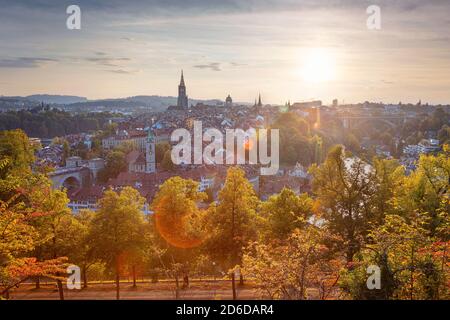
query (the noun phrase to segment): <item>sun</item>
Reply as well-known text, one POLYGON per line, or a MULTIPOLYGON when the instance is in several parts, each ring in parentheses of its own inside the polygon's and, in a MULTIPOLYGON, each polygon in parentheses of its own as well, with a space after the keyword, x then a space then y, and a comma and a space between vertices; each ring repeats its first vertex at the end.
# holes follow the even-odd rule
POLYGON ((302 60, 302 65, 300 71, 302 77, 305 82, 316 83, 320 83, 330 81, 334 79, 336 71, 336 65, 335 58, 331 51, 327 49, 322 48, 318 48, 309 50, 305 55, 302 60))

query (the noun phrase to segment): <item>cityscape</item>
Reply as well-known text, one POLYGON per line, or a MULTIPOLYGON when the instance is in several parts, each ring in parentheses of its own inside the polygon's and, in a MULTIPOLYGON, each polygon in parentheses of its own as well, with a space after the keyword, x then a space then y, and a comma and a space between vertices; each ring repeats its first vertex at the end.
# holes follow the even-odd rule
MULTIPOLYGON (((66 9, 46 1, 45 22, 34 16, 41 8, 26 1, 6 5, 0 17, 7 30, 0 33, 6 51, 0 55, 0 231, 0 300, 267 300, 448 300, 450 296, 450 198, 450 59, 440 24, 449 25, 448 18, 436 25, 448 3, 414 1, 413 9, 382 2, 378 8, 347 1, 342 9, 332 0, 328 6, 306 1, 300 7, 285 0, 276 0, 270 5, 226 1, 215 6, 201 2, 173 3, 173 8, 155 0, 152 4, 88 4, 83 1, 66 9), (346 12, 347 20, 336 33, 326 33, 327 24, 301 32, 314 43, 307 47, 302 38, 300 67, 275 46, 287 36, 293 37, 291 11, 307 14, 308 20, 324 19, 335 12, 346 12), (403 13, 408 21, 423 11, 430 16, 418 38, 408 37, 404 20, 391 20, 403 13), (36 30, 48 30, 55 41, 46 42, 26 25, 6 17, 28 13, 31 21, 37 21, 36 30), (346 29, 359 10, 363 19, 361 32, 346 29), (62 8, 63 30, 52 32, 53 19, 62 8), (363 53, 367 45, 364 35, 375 38, 374 32, 381 34, 371 46, 370 58, 363 53), (349 53, 345 58, 337 54, 339 37, 349 53), (112 19, 103 25, 90 16, 94 13, 112 19), (37 42, 14 41, 9 32, 27 41, 36 34, 37 42), (379 53, 372 66, 364 66, 360 61, 372 58, 379 53), (273 18, 265 24, 257 17, 264 18, 273 9, 273 18), (74 41, 79 52, 67 54, 74 41), (110 39, 113 30, 119 33, 120 41, 110 39), (30 45, 35 58, 24 56, 30 45), (379 13, 387 20, 377 27, 379 13), (415 54, 405 53, 404 48, 412 48, 415 54), (192 13, 199 6, 205 13, 192 13), (262 41, 256 50, 253 41, 262 41), (147 64, 141 50, 150 58, 147 64)), ((209 309, 188 309, 184 306, 176 314, 208 314, 209 309)), ((250 311, 270 314, 271 307, 250 311)))

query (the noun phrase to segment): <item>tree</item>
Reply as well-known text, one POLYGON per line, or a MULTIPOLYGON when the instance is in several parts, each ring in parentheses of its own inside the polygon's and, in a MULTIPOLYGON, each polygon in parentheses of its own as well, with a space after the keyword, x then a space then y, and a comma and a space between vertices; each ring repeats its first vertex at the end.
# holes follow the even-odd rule
MULTIPOLYGON (((77 220, 73 217, 70 210, 67 206, 69 201, 65 192, 60 190, 53 190, 49 184, 45 187, 36 189, 30 194, 29 199, 35 209, 43 213, 35 218, 32 223, 34 227, 39 234, 39 240, 34 249, 34 254, 39 261, 54 259, 61 257, 71 258, 79 248, 81 241, 81 226, 77 220)), ((61 300, 65 299, 61 280, 57 278, 57 283, 61 300)))
POLYGON ((299 229, 295 229, 282 244, 274 242, 264 243, 254 243, 245 250, 243 261, 243 269, 245 273, 253 275, 256 283, 262 292, 263 298, 293 300, 301 300, 309 298, 307 289, 317 288, 320 299, 326 299, 339 279, 339 270, 342 264, 340 260, 335 258, 323 244, 326 231, 311 225, 299 229))
POLYGON ((305 194, 298 196, 290 189, 284 188, 279 194, 271 196, 268 200, 261 205, 261 215, 266 218, 269 235, 270 238, 285 239, 289 237, 294 229, 303 227, 312 213, 313 203, 312 199, 305 194))
POLYGON ((448 259, 448 252, 449 243, 437 242, 428 236, 426 231, 423 227, 425 221, 423 216, 417 215, 414 220, 409 223, 403 218, 397 215, 387 215, 383 225, 370 232, 370 240, 356 256, 355 260, 349 268, 343 270, 342 274, 341 285, 344 291, 355 299, 444 299, 448 298, 449 292, 447 283, 449 274, 448 259), (380 270, 380 279, 381 287, 377 290, 369 290, 367 286, 367 270, 368 266, 377 266, 380 270))
POLYGON ((117 177, 119 173, 125 171, 127 167, 126 156, 122 151, 112 150, 114 151, 109 152, 106 158, 106 162, 105 167, 99 172, 98 177, 99 180, 104 182, 108 181, 108 179, 117 177))
POLYGON ((160 143, 156 144, 155 149, 155 157, 156 163, 161 163, 167 151, 169 151, 171 148, 169 143, 165 142, 166 143, 160 143))
POLYGON ((145 240, 146 221, 142 210, 145 200, 136 190, 130 187, 126 187, 119 193, 109 190, 105 192, 103 198, 99 200, 99 207, 97 212, 92 221, 92 227, 89 236, 95 244, 95 256, 106 263, 115 272, 116 288, 116 298, 120 299, 120 271, 126 259, 126 255, 137 248, 141 248, 146 245, 145 240))
POLYGON ((30 167, 34 160, 34 150, 26 134, 21 130, 12 130, 10 131, 0 131, 0 151, 1 159, 4 163, 0 169, 0 178, 5 179, 8 174, 15 174, 27 172, 30 172, 30 167))
POLYGON ((76 219, 78 227, 78 240, 77 249, 72 252, 71 258, 76 264, 80 266, 81 271, 83 279, 83 284, 84 288, 88 287, 87 274, 89 270, 97 261, 95 257, 95 247, 96 245, 89 236, 91 231, 92 226, 92 222, 95 216, 95 212, 91 211, 92 210, 83 209, 73 218, 76 219))
POLYGON ((334 234, 339 236, 341 240, 339 244, 340 249, 345 251, 347 261, 352 261, 354 255, 359 249, 363 240, 367 235, 372 222, 376 222, 371 206, 373 196, 376 190, 375 186, 371 182, 373 178, 373 173, 368 164, 357 158, 347 158, 345 154, 342 146, 337 146, 330 150, 326 160, 322 165, 318 166, 313 165, 310 172, 313 176, 313 189, 317 197, 320 208, 321 214, 330 230, 334 234))
POLYGON ((161 186, 152 203, 152 209, 154 212, 154 221, 156 229, 166 244, 167 250, 166 254, 169 258, 169 263, 176 280, 178 291, 178 277, 180 272, 183 272, 186 280, 188 281, 189 264, 195 256, 195 249, 201 245, 204 237, 202 227, 203 212, 197 206, 197 202, 203 201, 206 197, 205 193, 198 192, 199 183, 192 180, 186 180, 179 177, 172 177, 164 182, 161 186))
POLYGON ((372 180, 369 182, 374 185, 375 191, 372 197, 372 220, 378 225, 382 224, 384 216, 396 212, 395 208, 396 204, 395 197, 399 190, 403 187, 405 180, 405 171, 403 166, 400 166, 397 160, 381 159, 374 157, 372 162, 373 166, 373 171, 372 180))
MULTIPOLYGON (((64 197, 65 193, 56 192, 48 194, 49 182, 45 188, 22 189, 15 194, 7 201, 0 200, 0 229, 3 230, 0 236, 0 285, 5 288, 0 294, 0 296, 9 290, 12 286, 17 285, 31 277, 47 276, 56 279, 59 285, 60 293, 62 298, 62 291, 60 275, 65 272, 65 263, 67 258, 62 255, 56 254, 46 259, 37 259, 35 256, 27 257, 27 255, 32 255, 36 248, 44 242, 54 240, 49 237, 43 237, 36 226, 38 219, 49 218, 57 213, 59 203, 57 199, 64 197), (50 204, 56 200, 56 204, 50 204)), ((60 202, 63 206, 65 202, 60 202)))
POLYGON ((445 151, 437 156, 431 156, 423 155, 420 157, 417 169, 409 176, 405 180, 403 187, 396 192, 396 209, 399 214, 407 218, 417 213, 425 213, 428 219, 426 227, 431 236, 439 236, 441 240, 446 241, 450 240, 450 233, 447 228, 449 224, 448 212, 450 212, 450 204, 448 200, 448 191, 450 183, 450 160, 448 151, 445 151))
POLYGON ((272 128, 280 130, 280 143, 283 147, 280 151, 280 162, 292 165, 297 163, 299 161, 304 165, 309 165, 313 159, 315 153, 309 140, 310 131, 309 124, 302 118, 295 113, 291 112, 286 113, 282 113, 275 121, 272 126, 272 128))
MULTIPOLYGON (((216 259, 224 268, 233 268, 242 262, 243 249, 251 240, 255 240, 257 236, 256 232, 257 226, 260 222, 256 214, 256 210, 259 202, 256 196, 252 185, 245 177, 245 172, 238 167, 232 167, 228 170, 224 186, 219 193, 217 205, 211 206, 207 217, 207 222, 209 238, 207 244, 208 249, 212 257, 216 259)), ((234 289, 234 272, 232 272, 232 282, 234 289)))
POLYGON ((171 151, 169 150, 167 150, 164 155, 161 165, 164 170, 170 171, 174 169, 174 164, 171 157, 171 151))

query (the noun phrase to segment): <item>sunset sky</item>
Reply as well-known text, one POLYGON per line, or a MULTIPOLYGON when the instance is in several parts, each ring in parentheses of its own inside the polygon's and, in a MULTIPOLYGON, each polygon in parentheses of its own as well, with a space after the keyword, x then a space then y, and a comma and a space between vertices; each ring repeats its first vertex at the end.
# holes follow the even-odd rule
POLYGON ((180 70, 184 69, 188 95, 192 98, 204 99, 215 98, 223 99, 229 94, 237 101, 253 101, 260 91, 265 103, 279 103, 320 99, 327 103, 336 97, 341 102, 356 102, 369 101, 450 103, 450 0, 419 1, 415 0, 379 1, 339 0, 177 0, 145 1, 91 0, 73 1, 24 0, 8 1, 0 0, 0 95, 25 95, 42 93, 86 96, 90 99, 124 97, 138 95, 177 95, 180 70), (66 7, 72 4, 80 5, 82 14, 81 30, 67 30, 66 25, 66 7), (368 30, 366 8, 372 4, 381 6, 382 30, 368 30))

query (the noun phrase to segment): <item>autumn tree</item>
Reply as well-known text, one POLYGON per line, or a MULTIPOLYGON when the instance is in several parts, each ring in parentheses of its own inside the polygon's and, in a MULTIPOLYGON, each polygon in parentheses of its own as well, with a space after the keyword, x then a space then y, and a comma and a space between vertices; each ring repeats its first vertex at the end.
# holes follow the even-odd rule
POLYGON ((377 228, 371 231, 369 237, 370 241, 355 255, 355 259, 349 268, 343 270, 341 283, 342 289, 355 299, 447 299, 449 295, 448 285, 447 281, 450 274, 448 252, 449 243, 437 241, 427 235, 427 231, 422 227, 426 225, 423 216, 419 215, 409 222, 405 219, 397 215, 388 215, 385 219, 385 223, 377 228), (380 288, 376 289, 367 287, 368 269, 371 265, 380 269, 380 288))
POLYGON ((312 215, 313 201, 307 194, 297 195, 290 189, 284 188, 280 193, 272 196, 265 202, 261 204, 261 214, 266 220, 269 236, 270 238, 285 239, 289 237, 294 229, 303 227, 307 222, 308 218, 312 215))
POLYGON ((317 197, 320 207, 321 214, 330 230, 334 234, 339 236, 340 242, 339 247, 345 252, 347 261, 352 261, 354 255, 359 249, 370 228, 371 224, 374 220, 372 209, 372 198, 376 191, 375 185, 371 182, 373 178, 373 172, 368 164, 357 158, 347 158, 342 146, 336 146, 329 153, 324 163, 319 166, 312 166, 311 173, 313 176, 313 189, 317 197))
POLYGON ((25 133, 21 130, 0 131, 0 153, 2 164, 0 168, 0 179, 4 179, 9 175, 21 175, 26 173, 30 173, 30 167, 34 160, 34 149, 25 133))
MULTIPOLYGON (((65 192, 60 190, 54 190, 48 185, 43 188, 36 189, 30 194, 29 199, 33 207, 40 213, 31 223, 39 234, 38 241, 34 249, 33 254, 39 261, 43 261, 51 259, 56 259, 60 257, 71 257, 79 249, 78 247, 81 242, 80 225, 78 221, 73 217, 70 210, 67 206, 69 201, 65 192)), ((60 279, 56 279, 60 296, 60 299, 64 299, 63 287, 60 279)))
POLYGON ((155 159, 156 163, 161 163, 167 151, 169 151, 171 148, 170 144, 166 142, 162 143, 157 143, 155 147, 155 159))
POLYGON ((203 212, 198 208, 197 204, 206 198, 206 194, 198 191, 199 183, 192 180, 188 180, 177 177, 172 177, 164 182, 161 186, 152 203, 152 209, 154 212, 154 221, 155 227, 159 235, 164 241, 167 250, 166 255, 168 265, 172 265, 171 270, 176 280, 178 291, 178 281, 179 273, 184 273, 185 285, 187 285, 189 280, 188 276, 189 270, 189 266, 195 257, 198 250, 203 241, 203 235, 202 220, 203 212))
POLYGON ((425 213, 428 219, 426 228, 429 232, 430 236, 438 236, 441 240, 446 241, 450 240, 450 234, 448 226, 450 207, 449 196, 450 174, 450 153, 446 146, 444 146, 444 151, 437 156, 429 155, 423 155, 420 157, 417 169, 409 176, 405 180, 404 186, 396 194, 396 209, 399 214, 407 218, 418 212, 425 213))
POLYGON ((171 157, 171 151, 169 150, 167 150, 164 154, 161 164, 161 166, 164 170, 171 171, 174 169, 174 164, 171 157))
POLYGON ((42 174, 31 172, 31 165, 34 160, 33 149, 27 136, 20 130, 0 132, 0 204, 1 209, 0 216, 0 229, 3 230, 0 236, 0 271, 3 285, 6 286, 6 292, 10 283, 17 284, 31 277, 43 275, 52 277, 61 280, 55 272, 61 275, 64 271, 64 262, 66 258, 59 254, 43 259, 37 259, 35 253, 37 248, 52 237, 43 237, 37 228, 38 220, 49 217, 68 208, 63 208, 67 203, 65 193, 51 190, 50 180, 42 174))
POLYGON ((124 260, 129 252, 133 251, 146 245, 145 240, 146 221, 142 210, 144 205, 145 199, 134 189, 130 187, 125 187, 122 191, 118 192, 111 190, 106 191, 98 203, 99 207, 92 221, 92 227, 89 235, 95 245, 95 256, 106 263, 115 272, 116 292, 116 298, 120 299, 120 271, 125 261, 124 260))
POLYGON ((339 270, 342 265, 342 261, 335 257, 323 243, 326 236, 326 230, 322 230, 312 225, 306 225, 301 228, 295 229, 286 239, 283 243, 270 242, 266 243, 257 242, 245 249, 243 260, 243 271, 253 276, 261 292, 262 297, 271 299, 300 300, 311 298, 325 299, 329 297, 339 278, 339 270), (316 294, 312 296, 309 289, 316 289, 316 294))
POLYGON ((95 216, 95 212, 87 209, 83 209, 74 216, 75 221, 76 219, 77 233, 77 248, 71 252, 70 257, 72 262, 76 263, 80 267, 83 280, 83 286, 84 288, 88 287, 88 282, 87 275, 89 270, 97 261, 95 254, 95 248, 96 244, 92 241, 93 239, 89 237, 91 230, 92 226, 92 222, 95 216))
MULTIPOLYGON (((260 223, 260 219, 256 216, 256 211, 259 201, 255 194, 252 184, 245 177, 245 172, 238 167, 232 167, 228 170, 224 186, 218 196, 218 203, 211 206, 208 214, 207 233, 209 236, 207 243, 207 247, 212 257, 226 269, 241 265, 243 252, 244 247, 252 240, 255 240, 257 236, 257 227, 260 223)), ((234 272, 232 272, 233 287, 234 289, 234 272)), ((241 276, 241 284, 243 280, 241 276)))

